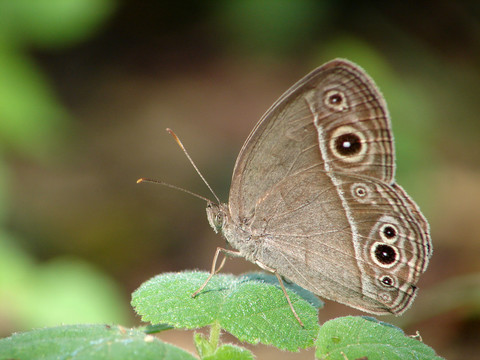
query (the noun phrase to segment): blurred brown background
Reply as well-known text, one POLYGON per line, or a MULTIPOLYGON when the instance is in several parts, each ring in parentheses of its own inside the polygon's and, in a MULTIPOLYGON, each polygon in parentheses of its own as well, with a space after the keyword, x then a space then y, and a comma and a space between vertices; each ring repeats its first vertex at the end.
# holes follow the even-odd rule
MULTIPOLYGON (((290 85, 314 68, 335 57, 345 57, 365 68, 381 88, 389 105, 396 140, 398 181, 419 204, 431 224, 434 252, 430 267, 421 280, 419 296, 411 309, 402 318, 381 318, 402 327, 409 335, 419 331, 425 342, 447 359, 473 358, 480 350, 480 209, 480 120, 480 3, 447 1, 405 2, 289 1, 219 1, 147 2, 104 0, 37 1, 7 0, 0 3, 0 260, 0 332, 4 337, 15 331, 64 323, 87 322, 113 322, 131 326, 140 324, 129 306, 129 294, 147 279, 161 272, 210 268, 214 249, 225 242, 207 226, 204 202, 161 186, 134 183, 141 176, 157 178, 209 197, 211 196, 165 128, 174 129, 219 197, 227 202, 230 178, 237 153, 257 120, 290 85)), ((321 322, 358 311, 328 301, 320 314, 321 322)), ((253 348, 259 358, 313 358, 313 353, 283 354, 272 348, 253 348)), ((161 337, 193 350, 191 333, 171 332, 161 337)), ((238 273, 257 268, 244 260, 230 260, 224 271, 238 273)))

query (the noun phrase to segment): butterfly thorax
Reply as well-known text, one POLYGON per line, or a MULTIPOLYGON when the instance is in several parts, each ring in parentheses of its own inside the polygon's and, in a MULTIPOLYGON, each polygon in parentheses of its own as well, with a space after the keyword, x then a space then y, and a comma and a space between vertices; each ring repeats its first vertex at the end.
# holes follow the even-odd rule
POLYGON ((228 205, 223 203, 218 204, 214 203, 208 203, 206 209, 208 221, 210 225, 216 233, 221 233, 232 247, 238 250, 243 257, 250 261, 254 262, 256 259, 256 255, 258 251, 258 245, 248 228, 234 222, 231 217, 228 205))

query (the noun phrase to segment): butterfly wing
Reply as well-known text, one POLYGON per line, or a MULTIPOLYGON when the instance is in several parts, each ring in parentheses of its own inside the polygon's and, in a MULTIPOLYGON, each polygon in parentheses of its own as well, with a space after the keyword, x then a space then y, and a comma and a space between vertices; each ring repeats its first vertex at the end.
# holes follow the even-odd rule
POLYGON ((355 65, 345 60, 335 60, 316 69, 293 86, 264 115, 247 139, 238 157, 233 174, 229 203, 231 221, 240 229, 249 233, 250 244, 233 243, 239 250, 252 249, 251 242, 255 242, 255 254, 247 254, 304 287, 322 296, 374 313, 400 312, 407 308, 413 297, 418 274, 424 270, 429 249, 428 225, 416 206, 394 182, 394 152, 390 123, 385 102, 371 79, 355 65), (386 243, 381 233, 392 218, 403 220, 390 225, 398 231, 398 243, 386 243), (395 257, 394 265, 380 266, 382 260, 390 255, 395 257), (408 245, 414 236, 419 245, 414 252, 408 245), (422 264, 411 264, 410 256, 420 257, 422 264), (404 229, 411 222, 421 224, 414 229, 404 229), (406 208, 414 206, 413 210, 405 216, 406 208))
POLYGON ((236 217, 251 213, 255 207, 257 201, 275 184, 294 173, 315 164, 327 170, 346 170, 364 174, 391 183, 394 176, 394 153, 390 122, 383 98, 371 80, 355 65, 345 60, 334 60, 316 69, 299 81, 277 100, 260 120, 250 134, 243 146, 237 159, 233 173, 229 199, 231 214, 236 217), (358 128, 364 145, 359 156, 347 162, 339 162, 334 155, 324 160, 320 154, 321 147, 330 152, 336 152, 335 143, 320 143, 316 129, 319 123, 328 138, 342 140, 342 132, 350 130, 346 126, 358 128), (364 154, 369 154, 361 161, 353 161, 364 154), (348 98, 340 99, 340 93, 349 94, 348 98), (341 109, 340 116, 335 109, 341 109))

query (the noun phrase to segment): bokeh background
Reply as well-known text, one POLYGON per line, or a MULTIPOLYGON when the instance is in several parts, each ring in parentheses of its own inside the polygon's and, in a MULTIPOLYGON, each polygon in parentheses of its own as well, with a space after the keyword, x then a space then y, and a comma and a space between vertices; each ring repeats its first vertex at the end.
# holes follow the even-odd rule
MULTIPOLYGON (((144 281, 158 273, 196 268, 209 270, 215 248, 224 242, 210 230, 205 217, 205 203, 185 194, 150 184, 135 184, 136 179, 146 175, 212 197, 165 129, 171 126, 181 138, 197 164, 219 196, 226 201, 234 162, 242 143, 264 111, 294 82, 321 63, 340 56, 359 63, 374 78, 387 99, 394 127, 397 155, 397 179, 420 205, 431 224, 435 252, 429 268, 420 281, 419 297, 404 317, 381 319, 399 325, 409 334, 419 331, 424 341, 448 359, 475 358, 480 350, 480 85, 480 3, 472 1, 377 2, 267 0, 151 2, 104 0, 1 0, 0 5, 0 334, 65 323, 112 322, 132 326, 140 324, 129 305, 130 293, 144 281)), ((287 355, 269 347, 255 347, 258 358, 314 358, 311 350, 287 355)), ((328 301, 320 314, 321 321, 358 311, 328 301)), ((167 332, 161 337, 193 351, 191 332, 167 332)), ((257 268, 243 260, 230 260, 224 271, 239 273, 257 268)))

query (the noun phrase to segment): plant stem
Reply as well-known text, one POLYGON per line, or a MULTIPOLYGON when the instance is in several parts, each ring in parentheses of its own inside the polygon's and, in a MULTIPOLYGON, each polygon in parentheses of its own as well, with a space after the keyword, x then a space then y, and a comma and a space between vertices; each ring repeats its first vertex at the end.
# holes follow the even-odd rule
POLYGON ((210 330, 210 334, 209 341, 212 347, 212 348, 216 349, 218 346, 220 335, 221 328, 219 322, 217 321, 215 321, 211 326, 210 330))

